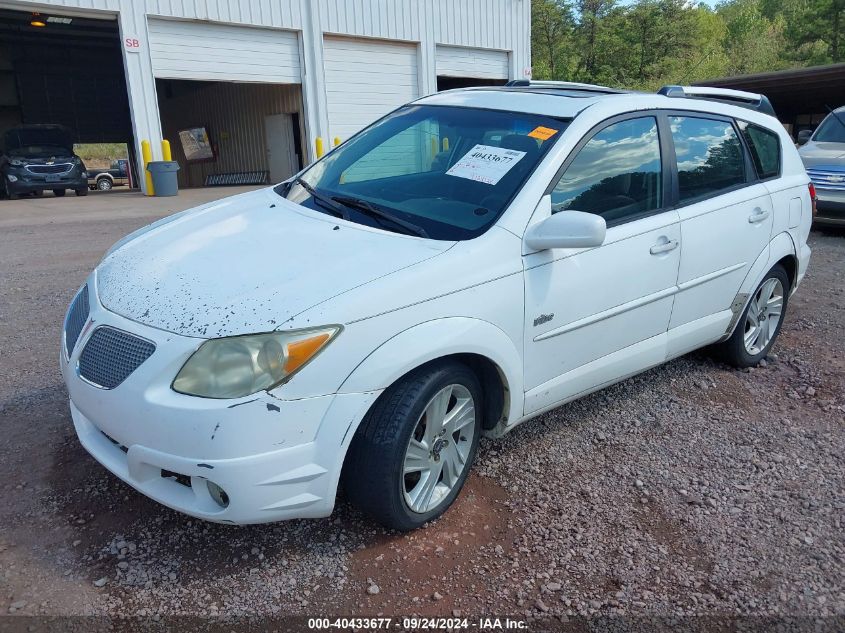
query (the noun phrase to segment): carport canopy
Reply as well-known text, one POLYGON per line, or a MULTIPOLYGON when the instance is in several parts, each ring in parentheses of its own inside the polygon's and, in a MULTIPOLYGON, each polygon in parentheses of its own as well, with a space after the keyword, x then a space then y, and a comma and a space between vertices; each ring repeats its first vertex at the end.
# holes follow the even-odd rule
POLYGON ((764 94, 769 98, 780 120, 786 123, 794 121, 799 115, 827 113, 829 109, 845 105, 845 63, 778 71, 715 79, 699 82, 695 85, 729 88, 764 94))

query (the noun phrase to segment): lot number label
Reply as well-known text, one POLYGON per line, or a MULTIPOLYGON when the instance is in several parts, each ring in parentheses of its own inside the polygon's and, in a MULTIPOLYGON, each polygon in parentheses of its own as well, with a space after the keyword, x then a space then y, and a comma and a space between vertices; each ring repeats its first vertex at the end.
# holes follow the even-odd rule
POLYGON ((448 175, 468 179, 492 185, 496 185, 519 161, 525 156, 525 152, 497 147, 477 144, 445 173, 448 175))

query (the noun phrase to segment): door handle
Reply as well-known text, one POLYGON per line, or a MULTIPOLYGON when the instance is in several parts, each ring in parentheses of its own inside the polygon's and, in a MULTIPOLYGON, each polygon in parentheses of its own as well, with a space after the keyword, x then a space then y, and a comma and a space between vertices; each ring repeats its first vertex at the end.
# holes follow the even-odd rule
POLYGON ((669 240, 669 241, 660 243, 653 245, 650 249, 650 253, 653 255, 657 255, 669 252, 677 248, 679 244, 678 240, 669 240))
POLYGON ((748 218, 749 223, 758 223, 763 221, 769 217, 770 213, 768 210, 761 210, 759 207, 754 209, 754 213, 748 218))

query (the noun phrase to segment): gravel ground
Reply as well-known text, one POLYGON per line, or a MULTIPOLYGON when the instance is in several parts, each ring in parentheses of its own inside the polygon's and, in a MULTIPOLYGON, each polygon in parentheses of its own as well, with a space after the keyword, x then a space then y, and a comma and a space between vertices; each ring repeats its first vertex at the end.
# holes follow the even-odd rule
POLYGON ((781 337, 764 367, 737 372, 702 355, 692 354, 542 416, 499 440, 483 440, 475 470, 455 508, 425 529, 404 535, 385 532, 341 501, 330 519, 241 527, 208 524, 174 513, 140 496, 94 462, 76 441, 57 367, 58 337, 64 309, 78 284, 113 240, 171 210, 125 193, 116 207, 95 201, 78 214, 61 200, 42 199, 30 214, 23 201, 0 206, 0 384, 0 610, 21 615, 232 615, 510 615, 563 621, 580 616, 759 616, 804 618, 825 630, 845 630, 845 338, 845 234, 813 232, 811 272, 791 302, 781 337))

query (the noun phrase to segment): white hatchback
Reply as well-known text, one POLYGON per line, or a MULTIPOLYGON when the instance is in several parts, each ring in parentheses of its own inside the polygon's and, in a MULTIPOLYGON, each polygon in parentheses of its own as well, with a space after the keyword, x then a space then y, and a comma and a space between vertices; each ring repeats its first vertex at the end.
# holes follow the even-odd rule
POLYGON ((76 431, 84 447, 109 470, 141 492, 172 508, 206 520, 240 524, 330 515, 340 484, 353 503, 389 527, 415 529, 448 509, 465 482, 481 435, 500 436, 531 417, 697 348, 709 345, 735 366, 753 366, 768 354, 782 324, 788 301, 807 270, 813 202, 802 161, 783 127, 748 93, 669 90, 664 94, 632 94, 581 84, 525 84, 455 91, 429 96, 390 113, 282 185, 221 200, 167 218, 135 232, 111 248, 74 298, 65 320, 61 363, 76 431))

